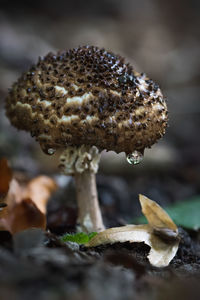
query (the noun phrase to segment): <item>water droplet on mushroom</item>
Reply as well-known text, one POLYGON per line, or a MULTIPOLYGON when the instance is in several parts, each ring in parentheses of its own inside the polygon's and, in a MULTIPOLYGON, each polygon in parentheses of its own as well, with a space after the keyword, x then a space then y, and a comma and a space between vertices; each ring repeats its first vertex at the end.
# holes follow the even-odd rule
POLYGON ((50 148, 47 150, 47 154, 52 155, 56 152, 56 150, 52 148, 50 148))
POLYGON ((52 155, 57 151, 55 149, 49 146, 42 143, 40 143, 41 148, 44 153, 48 155, 52 155))
POLYGON ((126 156, 127 162, 131 164, 135 164, 134 165, 138 164, 142 161, 143 157, 143 154, 142 153, 138 151, 135 151, 131 153, 126 156))

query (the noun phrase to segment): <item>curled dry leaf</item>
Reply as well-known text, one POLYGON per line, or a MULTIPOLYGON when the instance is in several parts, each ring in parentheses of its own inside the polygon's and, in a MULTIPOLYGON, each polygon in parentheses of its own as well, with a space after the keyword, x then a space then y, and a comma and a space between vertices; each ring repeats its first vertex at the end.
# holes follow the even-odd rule
POLYGON ((30 181, 24 191, 23 196, 25 198, 30 198, 35 203, 38 208, 42 213, 46 214, 46 209, 48 200, 52 193, 57 189, 57 185, 54 180, 49 177, 45 176, 38 176, 30 181))
POLYGON ((112 244, 118 242, 143 242, 151 247, 148 257, 149 261, 153 266, 160 267, 164 267, 168 265, 175 255, 178 249, 179 241, 178 234, 178 230, 175 224, 167 214, 158 204, 144 196, 140 194, 140 202, 142 207, 142 211, 148 220, 149 224, 141 225, 128 225, 120 227, 112 228, 106 230, 99 233, 90 240, 86 245, 88 247, 95 247, 102 244, 112 244))
POLYGON ((139 196, 139 200, 141 205, 143 214, 144 214, 148 221, 148 224, 152 226, 154 228, 166 228, 173 231, 177 232, 177 227, 175 224, 166 212, 155 202, 151 200, 145 196, 140 194, 139 196))
POLYGON ((19 184, 17 180, 13 178, 10 183, 9 191, 6 197, 7 209, 7 215, 0 217, 0 228, 6 230, 7 230, 13 234, 20 231, 30 228, 39 228, 46 229, 46 208, 47 202, 52 192, 56 190, 57 186, 54 180, 46 176, 38 176, 30 181, 26 186, 19 184))
MULTIPOLYGON (((9 189, 9 187, 12 177, 12 171, 10 167, 6 158, 2 158, 1 160, 0 158, 0 218, 5 216, 7 213, 7 206, 5 197, 9 189)), ((1 230, 1 226, 0 228, 1 230)))
POLYGON ((8 164, 8 162, 6 158, 2 158, 1 160, 0 158, 0 194, 1 196, 6 195, 9 189, 9 185, 12 178, 12 171, 8 164))
POLYGON ((45 229, 46 227, 46 215, 40 211, 36 205, 31 199, 27 198, 28 199, 21 199, 21 202, 13 206, 12 211, 8 210, 8 212, 7 216, 4 220, 5 229, 9 231, 13 234, 25 230, 29 228, 40 228, 45 229))

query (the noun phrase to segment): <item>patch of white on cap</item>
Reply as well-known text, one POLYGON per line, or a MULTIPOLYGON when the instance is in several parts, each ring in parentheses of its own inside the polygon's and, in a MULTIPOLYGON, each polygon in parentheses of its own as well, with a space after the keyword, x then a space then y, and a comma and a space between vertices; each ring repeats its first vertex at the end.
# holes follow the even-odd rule
POLYGON ((48 100, 38 98, 37 101, 38 103, 42 103, 46 105, 47 106, 49 106, 53 103, 49 101, 46 101, 48 100))
POLYGON ((87 121, 97 120, 99 119, 95 116, 91 116, 89 114, 86 118, 87 121))
POLYGON ((163 101, 163 96, 160 89, 159 89, 155 92, 156 91, 151 91, 150 93, 150 97, 156 98, 157 97, 161 97, 161 101, 163 101))
POLYGON ((37 77, 36 78, 37 85, 38 87, 42 87, 43 85, 41 82, 39 75, 41 75, 41 71, 38 71, 36 74, 37 77))
MULTIPOLYGON (((32 106, 31 105, 26 103, 22 103, 18 101, 16 104, 16 106, 24 107, 25 109, 25 107, 32 110, 32 106)), ((12 106, 15 107, 15 105, 12 106)))
POLYGON ((68 92, 64 87, 56 86, 55 87, 56 91, 58 92, 62 92, 64 95, 68 93, 68 92))
POLYGON ((120 94, 119 92, 112 90, 109 91, 114 95, 119 96, 121 96, 121 92, 120 94))
MULTIPOLYGON (((33 112, 32 106, 30 104, 18 102, 17 101, 16 105, 11 105, 11 108, 15 110, 16 108, 16 106, 21 107, 24 109, 28 109, 31 113, 31 117, 34 118, 37 114, 37 112, 33 112)), ((23 113, 26 114, 26 112, 23 113)))
POLYGON ((79 119, 79 116, 77 115, 73 115, 69 116, 62 116, 62 117, 59 121, 67 122, 71 122, 72 120, 79 119))
POLYGON ((114 115, 109 117, 109 122, 111 123, 116 120, 116 117, 114 115))
POLYGON ((120 61, 118 59, 115 64, 112 66, 111 65, 111 69, 113 69, 118 65, 120 61))
POLYGON ((133 125, 132 124, 134 123, 131 117, 128 118, 130 119, 123 120, 120 124, 119 122, 120 126, 128 125, 127 126, 133 125))
POLYGON ((85 101, 87 101, 91 98, 92 94, 90 93, 86 93, 81 96, 77 96, 69 98, 66 99, 67 104, 81 104, 85 101))
POLYGON ((138 87, 140 90, 141 91, 147 92, 148 90, 148 85, 145 81, 143 77, 139 77, 137 78, 139 82, 138 87))
POLYGON ((53 103, 51 102, 46 100, 42 100, 43 104, 44 102, 46 106, 49 106, 53 103))
POLYGON ((71 85, 75 90, 76 92, 79 88, 77 85, 73 84, 71 85))
POLYGON ((164 108, 163 105, 159 104, 161 103, 155 103, 157 104, 153 105, 153 109, 158 110, 162 110, 164 108))
POLYGON ((141 106, 139 107, 134 111, 135 115, 140 115, 144 113, 145 109, 145 107, 141 106))
POLYGON ((81 120, 80 123, 85 124, 85 123, 99 120, 96 116, 92 116, 88 115, 85 119, 81 120))
POLYGON ((119 67, 117 71, 118 75, 119 74, 122 72, 123 68, 121 67, 119 67))

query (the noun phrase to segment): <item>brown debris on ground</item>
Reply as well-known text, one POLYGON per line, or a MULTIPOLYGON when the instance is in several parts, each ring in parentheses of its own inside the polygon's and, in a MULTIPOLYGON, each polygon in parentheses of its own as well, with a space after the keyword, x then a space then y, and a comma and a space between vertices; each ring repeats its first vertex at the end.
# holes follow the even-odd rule
POLYGON ((199 246, 197 241, 191 239, 190 235, 186 232, 182 230, 182 240, 180 248, 176 256, 167 268, 156 268, 151 266, 147 260, 147 255, 149 251, 149 247, 143 244, 120 243, 110 246, 100 246, 95 249, 86 250, 86 248, 77 246, 72 243, 61 243, 59 239, 55 235, 43 232, 39 229, 29 230, 17 234, 12 238, 5 232, 0 232, 0 257, 1 263, 0 272, 3 276, 0 284, 0 288, 5 300, 14 295, 15 299, 35 299, 35 297, 46 300, 50 295, 54 295, 55 299, 75 299, 84 295, 89 299, 104 299, 110 295, 113 297, 120 296, 115 299, 131 299, 138 297, 147 300, 150 296, 154 299, 161 299, 160 296, 164 290, 170 296, 172 287, 174 294, 182 295, 185 290, 185 282, 190 291, 191 295, 198 295, 199 291, 199 287, 197 283, 200 278, 200 255, 194 256, 194 249, 199 246), (121 289, 123 289, 123 297, 121 296, 121 289), (167 283, 170 277, 170 285, 167 283), (32 290, 34 285, 34 296, 32 290))
POLYGON ((31 180, 24 184, 16 179, 14 175, 12 175, 12 171, 10 167, 8 167, 8 163, 6 159, 0 159, 0 166, 2 166, 0 176, 0 190, 2 194, 2 202, 5 206, 0 211, 0 226, 1 230, 6 230, 13 234, 29 228, 39 228, 46 229, 46 207, 50 196, 57 188, 55 181, 49 177, 45 176, 39 176, 31 180))

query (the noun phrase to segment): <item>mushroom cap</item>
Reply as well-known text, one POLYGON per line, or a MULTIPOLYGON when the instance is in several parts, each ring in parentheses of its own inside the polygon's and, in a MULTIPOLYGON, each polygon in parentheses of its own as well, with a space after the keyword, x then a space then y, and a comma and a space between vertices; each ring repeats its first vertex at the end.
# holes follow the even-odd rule
POLYGON ((110 52, 91 46, 83 46, 67 51, 61 51, 56 54, 49 53, 44 58, 40 58, 37 64, 32 66, 28 72, 24 73, 12 87, 6 100, 6 107, 7 115, 13 125, 20 129, 28 131, 38 140, 43 150, 48 153, 48 149, 65 148, 69 146, 93 145, 100 149, 112 150, 118 153, 123 152, 130 153, 136 150, 142 152, 147 147, 151 147, 158 139, 164 135, 167 122, 167 107, 159 86, 143 73, 137 73, 130 64, 125 63, 123 58, 110 52))

